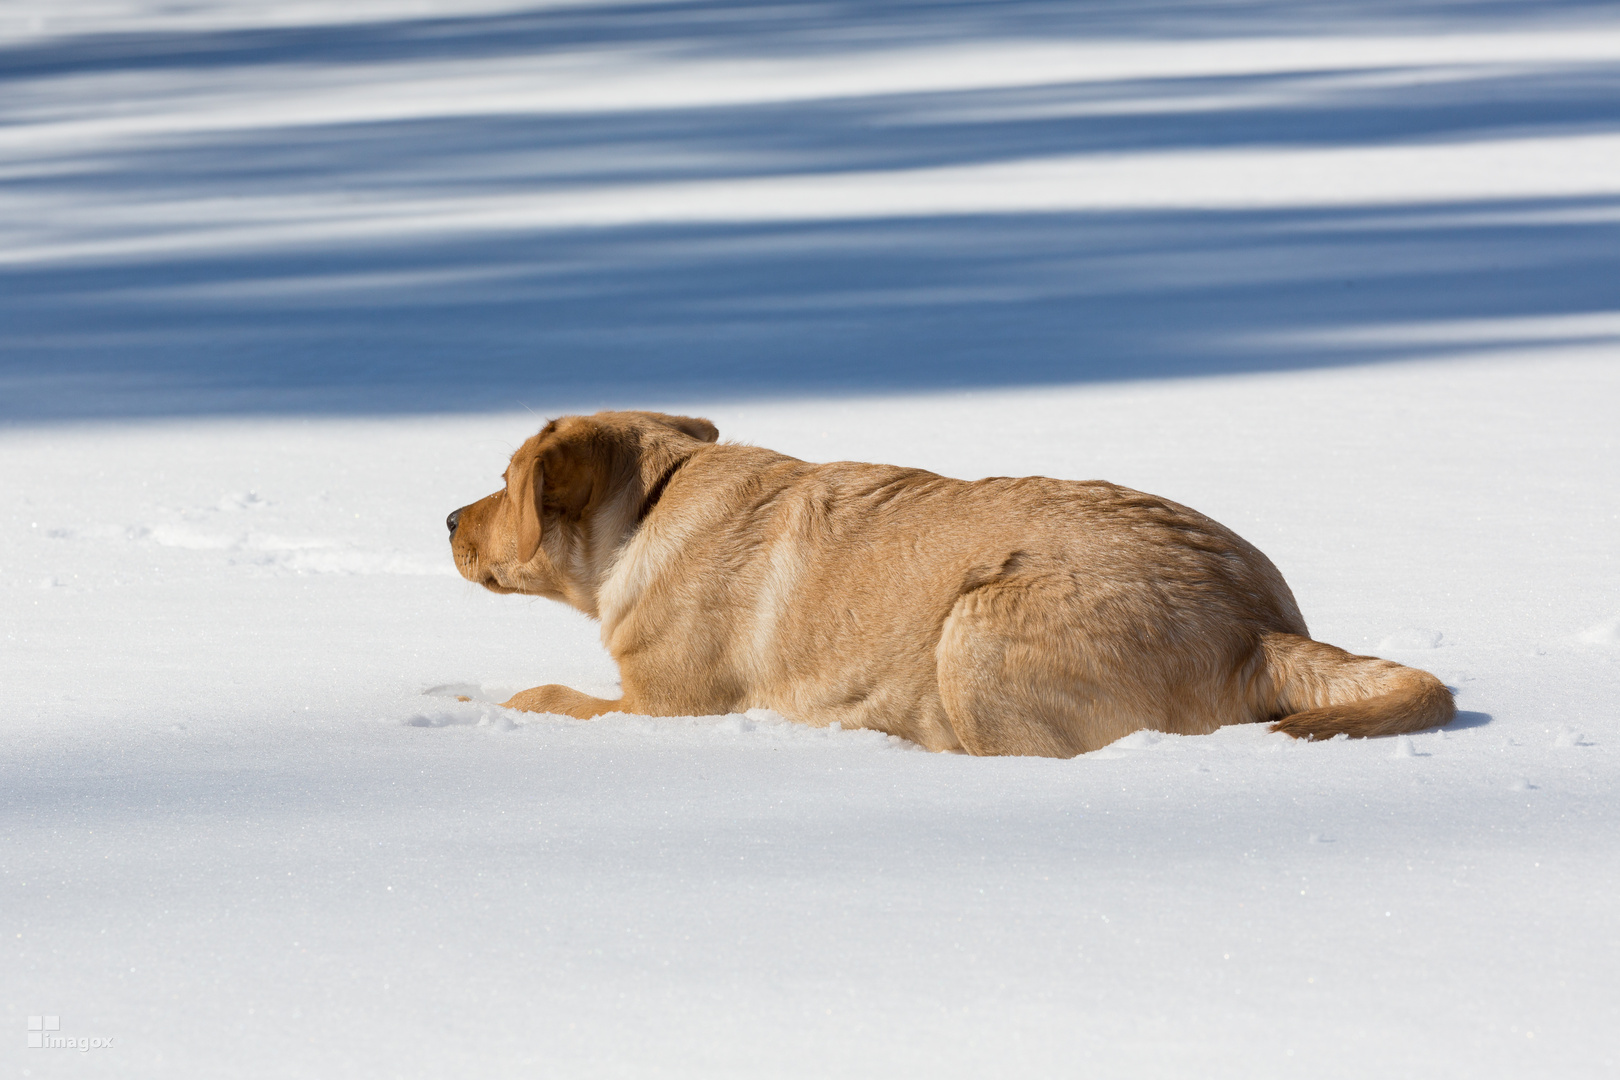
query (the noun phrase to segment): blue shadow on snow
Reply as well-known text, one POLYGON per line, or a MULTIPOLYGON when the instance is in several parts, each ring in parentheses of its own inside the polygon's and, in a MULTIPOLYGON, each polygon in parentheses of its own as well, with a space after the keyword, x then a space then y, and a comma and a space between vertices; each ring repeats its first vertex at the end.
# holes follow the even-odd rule
MULTIPOLYGON (((894 392, 1191 376, 1389 361, 1480 348, 1479 340, 1419 343, 1354 332, 1396 324, 1603 313, 1620 309, 1620 199, 1581 199, 1343 209, 1019 214, 788 223, 510 231, 0 263, 0 424, 96 417, 264 413, 384 413, 530 407, 545 411, 674 399, 894 392)), ((1332 147, 1620 130, 1620 62, 1533 70, 1481 69, 1427 82, 1379 83, 1380 69, 1102 82, 561 116, 479 116, 248 128, 51 151, 11 143, 7 190, 105 202, 332 193, 467 197, 630 184, 981 164, 1058 155, 1221 148, 1332 147)), ((1048 4, 1044 3, 682 4, 565 8, 495 16, 192 34, 89 35, 0 48, 0 88, 11 80, 195 70, 270 71, 292 62, 366 64, 558 55, 589 46, 654 48, 671 55, 758 56, 1003 37, 1193 37, 1398 27, 1489 29, 1523 4, 1048 4)), ((1542 7, 1577 15, 1600 6, 1569 2, 1542 7)))

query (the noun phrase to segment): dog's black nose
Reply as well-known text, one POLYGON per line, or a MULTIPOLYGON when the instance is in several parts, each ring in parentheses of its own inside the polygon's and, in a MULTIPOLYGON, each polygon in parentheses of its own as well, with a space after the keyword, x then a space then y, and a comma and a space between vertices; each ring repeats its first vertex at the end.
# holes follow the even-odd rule
POLYGON ((453 536, 457 527, 461 510, 458 509, 450 513, 447 518, 446 522, 449 532, 453 536))

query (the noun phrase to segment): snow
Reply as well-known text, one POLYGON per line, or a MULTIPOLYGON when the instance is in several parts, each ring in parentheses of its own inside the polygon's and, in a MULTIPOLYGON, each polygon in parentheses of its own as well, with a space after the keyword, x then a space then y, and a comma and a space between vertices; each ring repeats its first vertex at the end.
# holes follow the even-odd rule
POLYGON ((1596 5, 1067 5, 522 5, 166 5, 130 2, 0 6, 0 376, 0 671, 9 735, 0 752, 0 999, 13 1026, 4 1066, 26 1076, 176 1076, 1613 1075, 1620 996, 1613 896, 1620 883, 1620 189, 1620 28, 1596 5), (1192 739, 1140 732, 1074 761, 938 756, 876 732, 808 729, 776 714, 584 721, 510 713, 494 703, 544 681, 611 695, 616 675, 590 621, 556 604, 477 591, 449 565, 444 514, 494 489, 508 454, 549 415, 612 404, 705 414, 728 436, 804 457, 913 464, 948 474, 1102 477, 1186 502, 1237 530, 1278 563, 1317 638, 1433 670, 1458 692, 1459 718, 1443 732, 1304 745, 1250 726, 1192 739), (26 1046, 30 1016, 59 1017, 62 1037, 114 1040, 80 1053, 26 1046))

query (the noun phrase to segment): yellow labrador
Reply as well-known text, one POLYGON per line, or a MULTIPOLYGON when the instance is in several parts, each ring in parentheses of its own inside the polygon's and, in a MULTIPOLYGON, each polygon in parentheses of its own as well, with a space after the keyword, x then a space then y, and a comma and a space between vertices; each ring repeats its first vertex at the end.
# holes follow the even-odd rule
POLYGON ((707 420, 641 412, 609 412, 554 420, 512 455, 503 489, 448 516, 451 545, 459 572, 488 589, 557 598, 602 621, 602 639, 621 670, 623 697, 605 701, 557 684, 522 691, 508 707, 587 718, 614 711, 658 716, 722 714, 762 706, 809 725, 875 728, 945 752, 1068 756, 1093 750, 1137 729, 1200 735, 1227 724, 1267 721, 1295 737, 1388 735, 1444 725, 1454 714, 1451 692, 1426 672, 1312 641, 1288 586, 1264 554, 1219 524, 1176 503, 1100 481, 1077 482, 1035 477, 960 481, 914 469, 850 462, 814 464, 752 446, 721 444, 707 420))

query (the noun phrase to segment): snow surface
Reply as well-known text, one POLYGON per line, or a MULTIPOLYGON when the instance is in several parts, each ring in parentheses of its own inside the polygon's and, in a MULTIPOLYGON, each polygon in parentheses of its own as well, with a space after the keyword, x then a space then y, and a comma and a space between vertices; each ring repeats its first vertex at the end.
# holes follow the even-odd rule
POLYGON ((9 732, 0 757, 0 1062, 21 1076, 1612 1076, 1620 1066, 1620 560, 1620 30, 1599 5, 499 4, 181 4, 0 4, 0 675, 9 732), (773 715, 579 721, 508 713, 491 702, 545 681, 611 694, 616 675, 590 621, 550 602, 486 594, 453 574, 442 518, 495 487, 507 455, 548 415, 606 404, 702 413, 732 437, 808 458, 892 461, 952 474, 1102 477, 1184 501, 1234 528, 1274 558, 1318 638, 1429 668, 1457 689, 1460 717, 1444 732, 1308 746, 1246 726, 1195 739, 1139 733, 1075 761, 937 756, 875 732, 812 730, 773 715), (30 1017, 59 1016, 61 1036, 114 1040, 85 1052, 26 1047, 30 1017))

